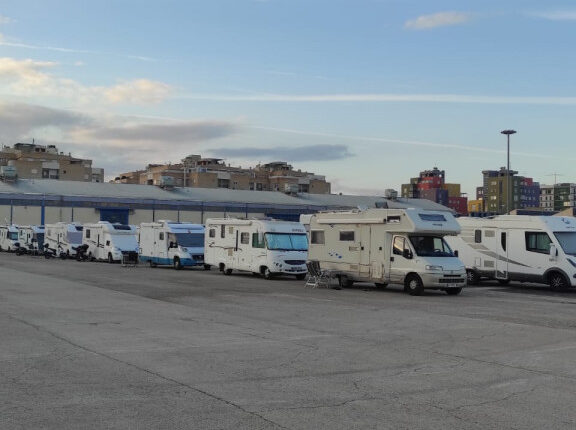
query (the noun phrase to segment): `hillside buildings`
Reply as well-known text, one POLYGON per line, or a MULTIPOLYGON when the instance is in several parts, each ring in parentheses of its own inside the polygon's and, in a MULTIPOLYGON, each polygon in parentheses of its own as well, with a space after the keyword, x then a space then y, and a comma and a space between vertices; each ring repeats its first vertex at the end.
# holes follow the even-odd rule
POLYGON ((15 168, 17 176, 22 179, 52 179, 72 181, 93 182, 104 182, 104 169, 92 167, 92 160, 77 158, 59 151, 55 145, 38 145, 34 143, 15 143, 13 147, 3 146, 0 152, 0 166, 11 166, 15 168))
POLYGON ((281 161, 258 165, 254 167, 245 168, 228 165, 220 158, 203 158, 199 155, 190 155, 177 164, 150 164, 143 170, 134 171, 120 174, 114 181, 115 183, 159 185, 170 184, 177 186, 200 188, 219 188, 241 190, 268 191, 278 191, 288 193, 330 194, 331 186, 324 176, 295 169, 289 164, 281 161))
POLYGON ((460 184, 451 184, 445 182, 445 171, 434 167, 433 169, 420 172, 419 176, 411 179, 409 184, 403 184, 401 187, 401 194, 403 198, 420 198, 430 200, 448 207, 452 209, 459 215, 468 215, 467 198, 461 194, 461 189, 460 184))

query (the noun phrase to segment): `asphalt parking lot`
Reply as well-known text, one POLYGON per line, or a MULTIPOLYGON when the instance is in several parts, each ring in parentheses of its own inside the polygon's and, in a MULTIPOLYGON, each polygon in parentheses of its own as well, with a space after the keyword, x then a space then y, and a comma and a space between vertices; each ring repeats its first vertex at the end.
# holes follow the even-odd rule
POLYGON ((576 291, 552 292, 545 287, 488 285, 466 289, 459 297, 433 291, 418 297, 407 296, 396 285, 381 290, 366 284, 342 290, 304 288, 304 282, 286 278, 269 281, 247 274, 224 276, 215 271, 138 267, 56 260, 0 253, 0 429, 477 429, 573 429, 576 425, 574 402, 576 395, 576 291))

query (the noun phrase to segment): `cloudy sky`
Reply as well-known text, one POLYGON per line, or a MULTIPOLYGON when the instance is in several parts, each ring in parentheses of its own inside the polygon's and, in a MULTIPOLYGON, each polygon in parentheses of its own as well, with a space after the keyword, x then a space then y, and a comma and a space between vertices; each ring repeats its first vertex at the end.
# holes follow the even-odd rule
POLYGON ((385 188, 397 188, 420 171, 436 166, 446 171, 448 181, 463 183, 463 191, 473 194, 484 169, 496 169, 506 164, 506 140, 499 132, 510 127, 519 131, 512 138, 511 167, 546 184, 554 181, 575 182, 576 90, 576 4, 572 1, 502 0, 208 0, 104 0, 88 2, 73 0, 3 0, 0 4, 0 143, 8 145, 19 142, 55 143, 63 151, 94 159, 94 166, 104 167, 108 177, 152 163, 176 161, 191 153, 221 157, 231 164, 246 166, 273 160, 287 160, 299 168, 326 175, 335 192, 381 194, 385 188))

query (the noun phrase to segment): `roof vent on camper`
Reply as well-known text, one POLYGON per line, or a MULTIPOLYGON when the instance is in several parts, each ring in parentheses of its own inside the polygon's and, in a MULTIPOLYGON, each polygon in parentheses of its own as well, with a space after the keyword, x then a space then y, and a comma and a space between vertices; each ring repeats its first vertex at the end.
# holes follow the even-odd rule
POLYGON ((174 178, 170 176, 160 176, 156 183, 157 186, 166 190, 172 190, 174 189, 175 183, 174 178))
POLYGON ((398 193, 396 190, 392 189, 385 189, 384 194, 387 199, 392 200, 396 200, 398 197, 398 193))
POLYGON ((0 166, 0 180, 6 182, 15 182, 17 179, 17 171, 15 166, 0 166))

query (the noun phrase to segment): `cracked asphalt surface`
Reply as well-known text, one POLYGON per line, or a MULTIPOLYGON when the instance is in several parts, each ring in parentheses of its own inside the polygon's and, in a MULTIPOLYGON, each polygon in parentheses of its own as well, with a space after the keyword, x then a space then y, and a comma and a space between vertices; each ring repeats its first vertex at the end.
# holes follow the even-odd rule
POLYGON ((576 367, 576 291, 553 292, 543 286, 490 284, 465 290, 459 297, 431 291, 420 297, 407 296, 398 285, 379 290, 366 283, 342 290, 304 288, 304 282, 286 278, 269 281, 247 274, 224 276, 215 271, 138 267, 54 260, 0 253, 0 429, 469 429, 575 429, 576 367))

